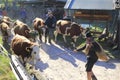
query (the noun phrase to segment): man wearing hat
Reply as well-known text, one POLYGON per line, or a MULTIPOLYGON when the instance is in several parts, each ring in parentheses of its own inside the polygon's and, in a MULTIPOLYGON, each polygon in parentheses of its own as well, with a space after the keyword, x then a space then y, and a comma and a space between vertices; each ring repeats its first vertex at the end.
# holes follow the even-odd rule
POLYGON ((87 62, 85 66, 86 68, 87 76, 87 80, 93 80, 91 79, 95 78, 95 80, 97 80, 92 71, 93 65, 97 62, 98 58, 98 57, 94 48, 93 43, 94 42, 95 42, 90 32, 89 31, 86 35, 86 42, 85 46, 82 47, 82 48, 74 50, 75 52, 78 51, 85 50, 85 54, 87 55, 87 62))
POLYGON ((52 39, 55 27, 56 23, 56 19, 50 10, 48 13, 48 16, 45 22, 45 25, 47 25, 49 33, 49 43, 51 43, 51 39, 52 39))

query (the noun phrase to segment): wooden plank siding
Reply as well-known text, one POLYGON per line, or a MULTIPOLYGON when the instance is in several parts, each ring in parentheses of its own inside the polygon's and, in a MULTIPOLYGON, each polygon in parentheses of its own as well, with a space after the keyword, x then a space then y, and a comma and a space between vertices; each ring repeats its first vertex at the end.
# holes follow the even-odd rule
POLYGON ((111 15, 107 15, 106 13, 106 15, 102 15, 92 14, 76 14, 75 12, 74 17, 77 18, 90 20, 103 20, 108 21, 112 19, 112 16, 111 15))

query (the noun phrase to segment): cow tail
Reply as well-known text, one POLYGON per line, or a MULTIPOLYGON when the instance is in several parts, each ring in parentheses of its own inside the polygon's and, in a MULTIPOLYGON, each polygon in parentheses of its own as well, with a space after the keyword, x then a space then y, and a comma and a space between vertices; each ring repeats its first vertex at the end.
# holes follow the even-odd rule
POLYGON ((1 23, 0 26, 0 32, 2 28, 1 27, 1 23))

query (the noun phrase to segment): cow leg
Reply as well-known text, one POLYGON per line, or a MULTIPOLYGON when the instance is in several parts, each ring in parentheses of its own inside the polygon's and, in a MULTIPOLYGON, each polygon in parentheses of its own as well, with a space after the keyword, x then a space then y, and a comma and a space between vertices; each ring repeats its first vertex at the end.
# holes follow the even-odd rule
POLYGON ((55 41, 56 43, 57 41, 58 32, 56 31, 54 31, 55 41))
POLYGON ((42 37, 40 33, 39 38, 42 43, 42 37))
POLYGON ((24 58, 25 57, 19 56, 20 60, 20 61, 23 65, 25 67, 26 66, 26 62, 24 58))
POLYGON ((26 67, 27 58, 23 58, 24 61, 23 62, 24 67, 26 67))
POLYGON ((48 35, 46 33, 45 35, 45 42, 46 44, 47 40, 48 35))
POLYGON ((49 34, 48 28, 46 28, 45 33, 45 44, 47 42, 47 38, 49 34))
POLYGON ((67 36, 63 35, 64 42, 67 43, 66 38, 66 37, 67 36))
POLYGON ((8 39, 7 36, 3 36, 2 39, 3 42, 6 43, 8 39))
POLYGON ((73 39, 72 40, 72 45, 74 49, 75 47, 75 43, 73 39))
POLYGON ((76 48, 76 44, 75 44, 77 39, 76 38, 72 38, 72 42, 73 48, 76 48))
POLYGON ((3 37, 2 35, 2 40, 5 44, 6 40, 4 36, 3 37))
POLYGON ((42 43, 42 36, 40 31, 39 34, 39 39, 42 43))
POLYGON ((50 44, 51 40, 50 29, 48 29, 48 41, 50 44))
POLYGON ((37 62, 35 58, 33 56, 31 59, 31 56, 28 60, 27 58, 27 62, 31 63, 31 65, 35 67, 36 63, 37 62))
POLYGON ((39 55, 33 54, 32 55, 32 61, 34 66, 35 66, 37 61, 36 60, 39 55))

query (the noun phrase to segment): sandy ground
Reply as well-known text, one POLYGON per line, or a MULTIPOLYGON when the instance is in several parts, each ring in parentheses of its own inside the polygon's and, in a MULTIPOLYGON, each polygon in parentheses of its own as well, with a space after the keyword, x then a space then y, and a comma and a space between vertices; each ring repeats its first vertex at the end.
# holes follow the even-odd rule
MULTIPOLYGON (((54 43, 51 44, 53 45, 48 44, 44 44, 44 42, 41 47, 41 61, 37 63, 36 67, 39 68, 42 73, 43 76, 46 77, 46 80, 87 80, 86 75, 85 67, 86 61, 86 57, 83 53, 79 52, 76 53, 71 50, 69 50, 54 43)), ((93 70, 94 73, 98 80, 120 80, 120 61, 116 60, 110 60, 109 62, 105 62, 99 61, 94 65, 93 70)))

